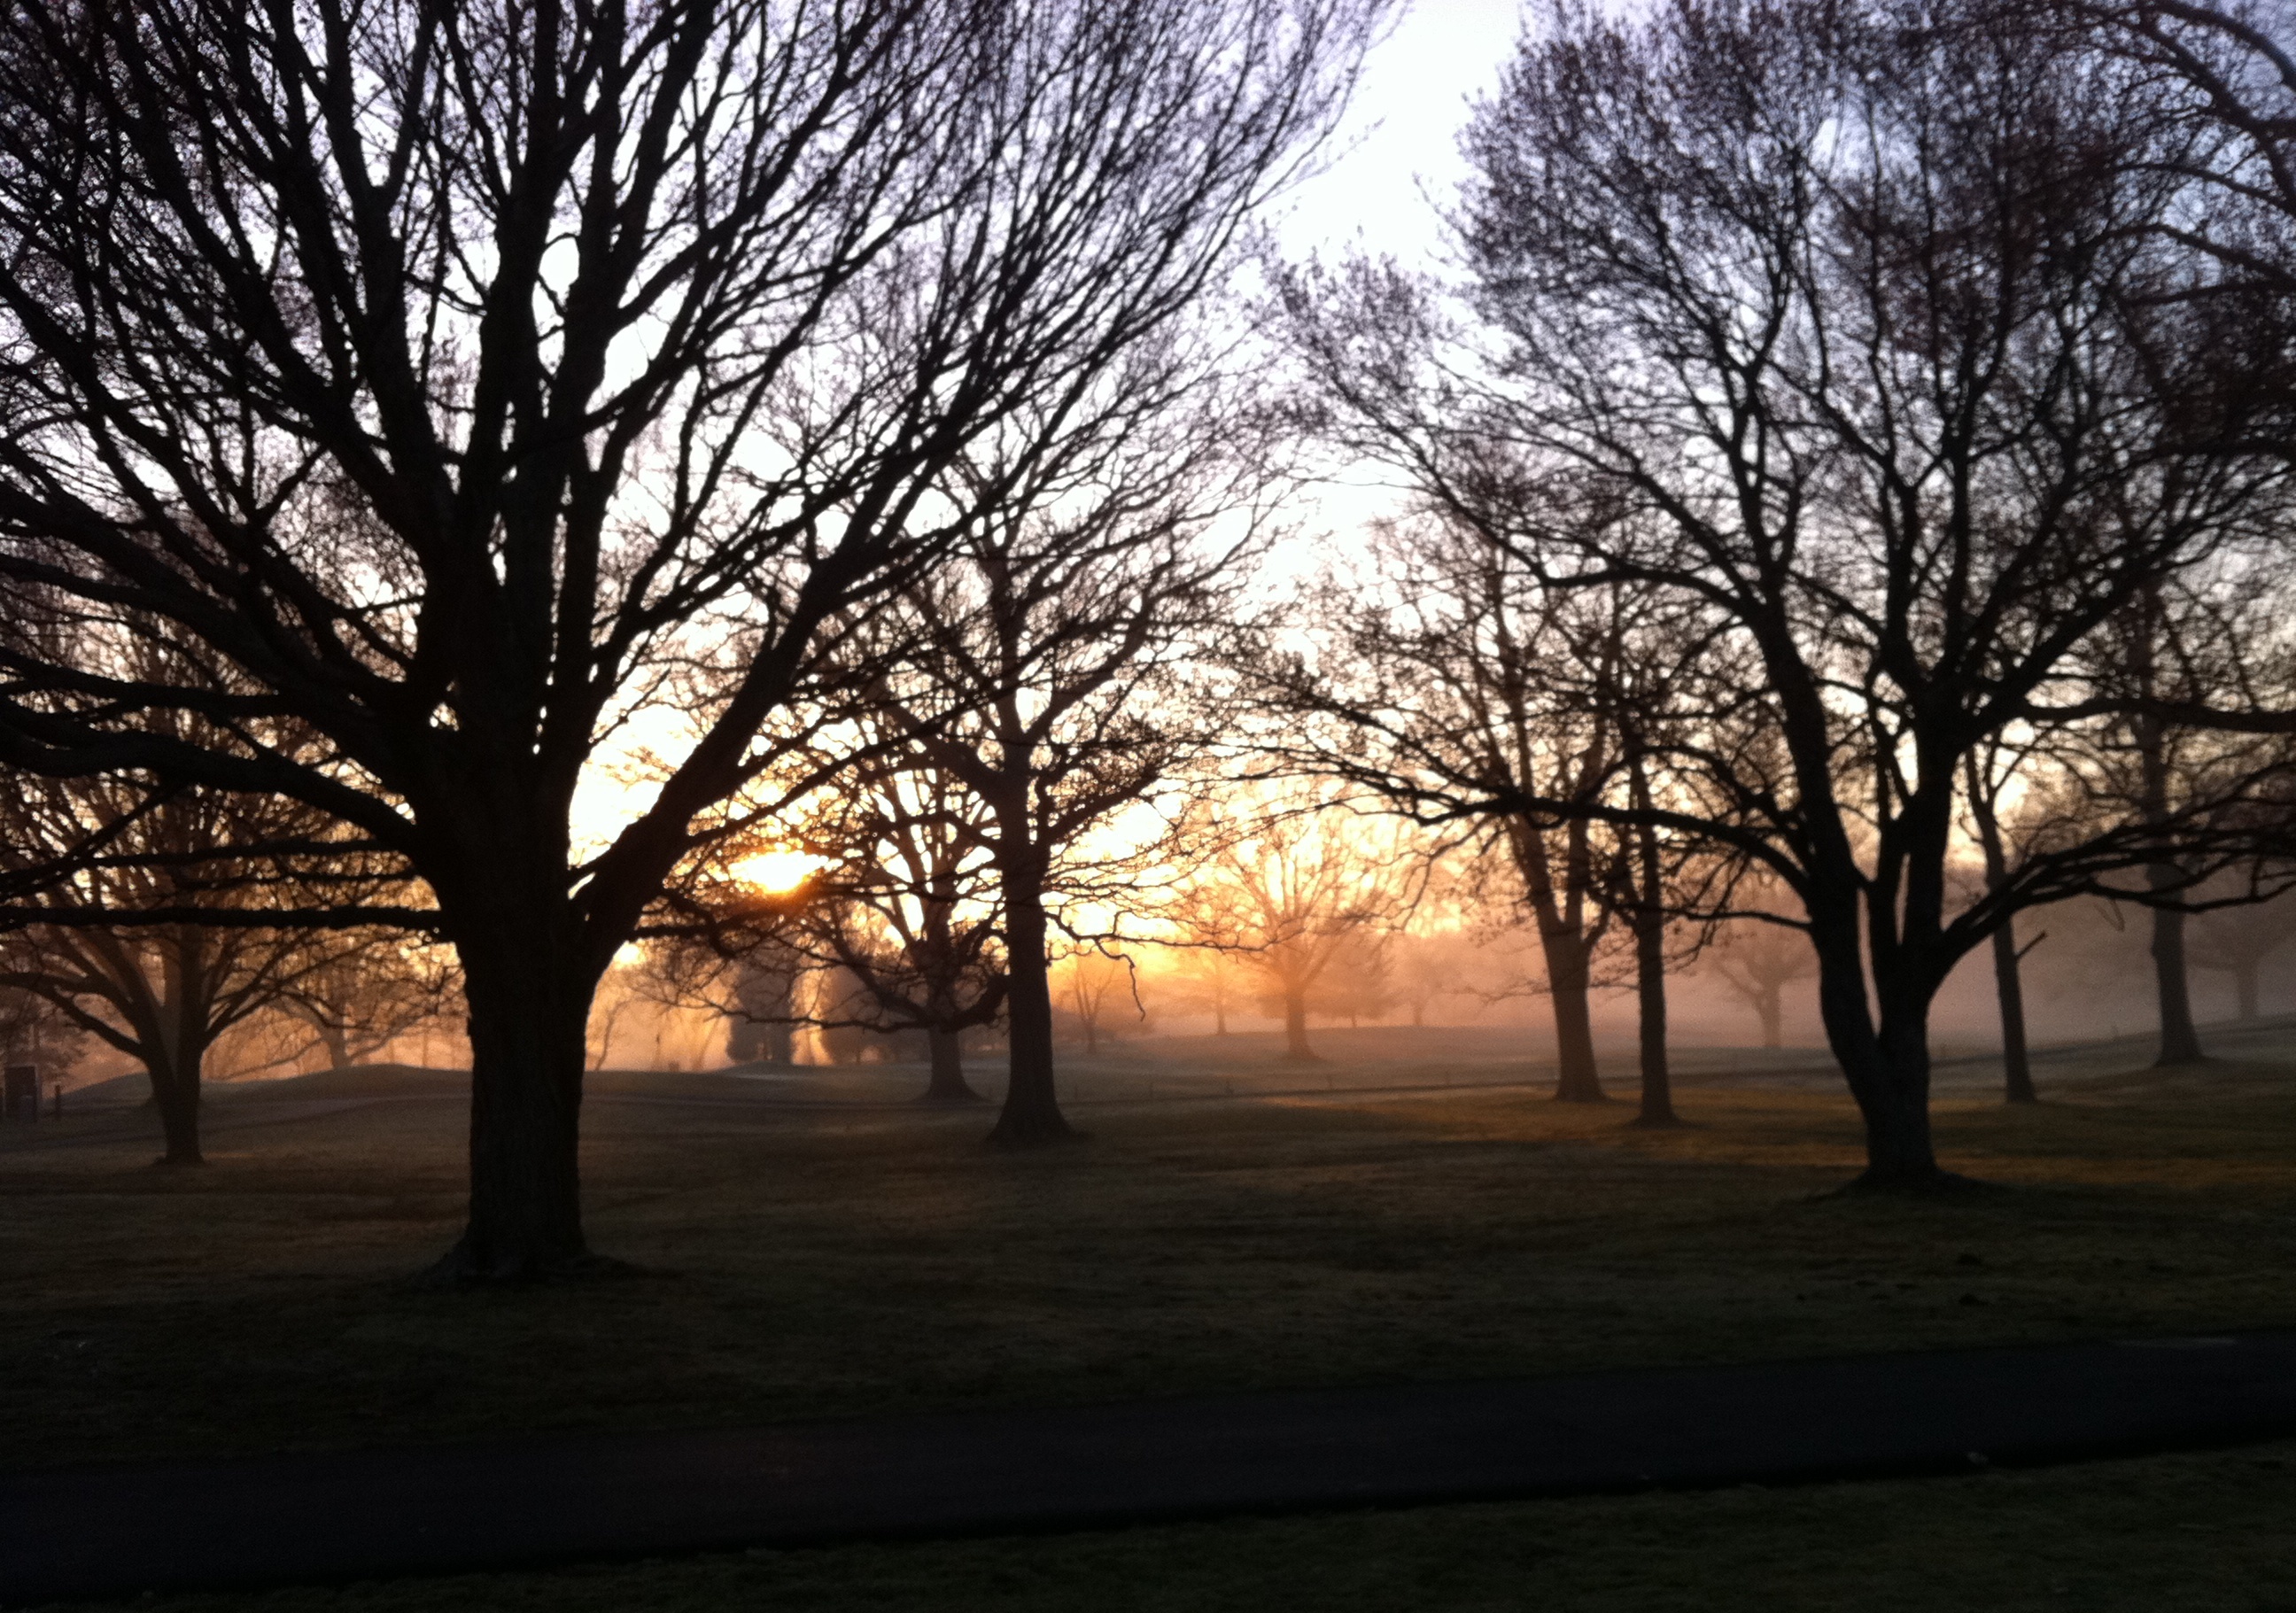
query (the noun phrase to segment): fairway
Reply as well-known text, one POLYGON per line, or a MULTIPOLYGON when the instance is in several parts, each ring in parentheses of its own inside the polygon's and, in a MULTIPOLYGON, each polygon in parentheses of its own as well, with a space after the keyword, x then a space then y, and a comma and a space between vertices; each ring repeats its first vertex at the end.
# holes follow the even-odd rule
POLYGON ((2285 1022, 2218 1041, 2226 1061, 2156 1075, 2133 1044, 2044 1060, 2045 1105, 2013 1110, 1990 1100, 1980 1063, 1941 1071, 1939 1142, 1948 1165, 2009 1191, 1931 1202, 1824 1198, 1858 1162, 1855 1112, 1806 1056, 1783 1074, 1775 1054, 1688 1052, 1681 1131, 1631 1130, 1631 1104, 1556 1105, 1498 1032, 1431 1032, 1414 1058, 1409 1031, 1323 1032, 1332 1062, 1304 1070, 1275 1063, 1264 1039, 1135 1044, 1065 1078, 1084 1142, 1021 1156, 981 1147, 988 1114, 913 1105, 921 1071, 877 1064, 755 1081, 724 1073, 601 1076, 586 1112, 586 1175, 593 1243, 633 1269, 611 1280, 473 1294, 424 1291, 405 1282, 453 1239, 461 1207, 463 1109, 458 1077, 380 1069, 219 1094, 210 1105, 211 1166, 187 1173, 150 1169, 152 1119, 132 1107, 4 1132, 5 1262, 14 1278, 0 1305, 0 1460, 20 1469, 63 1461, 414 1443, 552 1428, 717 1426, 946 1406, 1078 1403, 1216 1390, 1393 1382, 2296 1324, 2296 1109, 2288 1100, 2296 1040, 2285 1022))

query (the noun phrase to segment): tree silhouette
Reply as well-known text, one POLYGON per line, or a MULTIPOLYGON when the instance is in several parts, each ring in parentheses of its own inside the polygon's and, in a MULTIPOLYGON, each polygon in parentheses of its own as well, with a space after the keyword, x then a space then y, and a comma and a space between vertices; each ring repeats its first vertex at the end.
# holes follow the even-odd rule
POLYGON ((1370 21, 1355 0, 944 5, 668 0, 664 4, 163 0, 126 8, 73 0, 0 16, 0 585, 181 651, 205 677, 161 687, 89 660, 5 645, 0 759, 49 774, 127 768, 225 790, 297 797, 353 826, 428 888, 424 921, 459 954, 473 1059, 470 1217, 439 1277, 504 1280, 586 1268, 577 1155, 585 1027, 598 980, 680 863, 737 825, 722 807, 776 764, 781 720, 807 700, 832 625, 917 577, 1008 489, 987 485, 954 504, 947 472, 971 444, 1032 407, 1033 438, 1006 438, 1006 465, 1025 474, 1123 378, 1123 364, 1221 275, 1245 222, 1332 120, 1370 21), (650 799, 594 847, 575 833, 576 788, 640 714, 676 706, 687 733, 650 799), (316 755, 284 754, 245 725, 290 716, 319 741, 316 755), (228 738, 198 743, 144 721, 150 710, 197 711, 228 738))
POLYGON ((1826 1034, 1866 1125, 1866 1188, 1920 1191, 1952 1184, 1936 1162, 1928 1118, 1930 1004, 1952 966, 2014 913, 2167 861, 2194 874, 2254 855, 2270 837, 2229 807, 2270 793, 2269 767, 2228 782, 2220 798, 2150 820, 2104 820, 1964 904, 1951 877, 1964 755, 2067 691, 2074 654, 2151 586, 2237 552, 2268 553, 2286 509, 2288 462, 2254 435, 2285 395, 2286 323, 2265 292, 2184 297, 2217 270, 2164 227, 2192 193, 2176 170, 2192 132, 2161 117, 2129 61, 1989 7, 1795 3, 1751 9, 1685 0, 1637 20, 1571 9, 1526 44, 1467 139, 1475 170, 1458 217, 1468 287, 1452 304, 1387 265, 1293 278, 1287 300, 1334 440, 1402 468, 1419 495, 1565 593, 1637 584, 1710 618, 1719 651, 1745 668, 1737 696, 1710 679, 1707 720, 1652 740, 1677 795, 1645 810, 1496 788, 1489 807, 1649 823, 1736 851, 1794 891, 1816 953, 1826 1034))

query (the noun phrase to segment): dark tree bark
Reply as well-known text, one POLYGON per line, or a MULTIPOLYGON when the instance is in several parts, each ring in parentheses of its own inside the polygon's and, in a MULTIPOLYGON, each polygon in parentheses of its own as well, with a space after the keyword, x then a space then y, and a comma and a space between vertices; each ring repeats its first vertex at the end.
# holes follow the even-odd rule
POLYGON ((1558 1101, 1598 1103, 1609 1101, 1598 1071, 1592 1036, 1590 1000, 1591 971, 1584 944, 1578 938, 1558 933, 1546 942, 1546 955, 1558 1058, 1557 1078, 1553 1096, 1558 1101))
POLYGON ((1047 951, 1047 922, 1037 873, 1024 858, 1006 866, 1004 888, 1010 985, 1007 1001, 1010 1073, 1005 1098, 988 1141, 1003 1147, 1031 1147, 1066 1141, 1076 1134, 1060 1109, 1056 1088, 1052 1005, 1047 951))
POLYGON ((350 824, 435 897, 362 915, 424 928, 464 947, 474 1048, 472 1227, 448 1263, 463 1274, 521 1277, 582 1257, 573 1187, 586 987, 659 907, 665 883, 729 831, 726 808, 788 757, 775 719, 818 700, 844 626, 914 582, 1026 475, 1062 472, 1231 263, 1244 224, 1338 115, 1375 14, 1354 1, 936 6, 906 0, 796 10, 763 4, 371 4, 141 0, 139 4, 0 7, 0 394, 40 404, 0 411, 0 579, 131 632, 194 645, 207 681, 168 687, 12 645, 0 700, 0 760, 59 776, 123 767, 254 796, 291 795, 350 824), (703 721, 647 805, 594 855, 567 858, 573 797, 600 741, 673 664, 698 671, 727 618, 745 627, 686 710, 703 721), (323 739, 311 759, 264 744, 249 717, 297 721, 323 739), (529 905, 514 947, 495 920, 496 871, 529 905), (957 462, 993 439, 1004 478, 969 482, 957 462), (217 720, 226 743, 160 732, 181 711, 217 720), (526 878, 541 847, 561 855, 542 882, 526 878))
MULTIPOLYGON (((1671 1103, 1666 1000, 1666 875, 1656 828, 1645 821, 1628 831, 1635 852, 1632 924, 1636 945, 1641 1090, 1636 1126, 1664 1128, 1679 1123, 1671 1103)), ((1631 800, 1636 810, 1648 810, 1652 804, 1646 763, 1636 754, 1630 769, 1631 800)))
POLYGON ((598 1264, 588 1253, 582 1217, 578 1149, 589 995, 579 978, 552 978, 555 971, 517 956, 489 957, 485 949, 463 949, 473 1068, 488 1069, 491 1078, 474 1085, 471 1130, 469 1216, 463 1234, 430 1273, 435 1281, 522 1281, 575 1273, 598 1264), (580 1002, 586 1018, 577 1019, 565 1006, 570 998, 580 1002))
MULTIPOLYGON (((2186 914, 2169 908, 2152 910, 2150 953, 2154 967, 2160 1041, 2155 1067, 2169 1067, 2202 1061, 2206 1058, 2193 1014, 2185 942, 2186 914)), ((2170 868, 2154 887, 2173 888, 2181 882, 2181 874, 2170 868)))
POLYGON ((2003 1038, 2005 1073, 2005 1102, 2030 1103, 2039 1101, 2031 1071, 2021 987, 2021 955, 2013 923, 2005 923, 1993 934, 1991 947, 2003 1038))
POLYGON ((1927 1037, 1928 1011, 1935 986, 1898 971, 1869 999, 1855 903, 1820 896, 1810 906, 1810 936, 1819 961, 1819 1004, 1830 1046, 1857 1103, 1866 1129, 1866 1167, 1847 1191, 1923 1193, 1939 1190, 1959 1181, 1936 1161, 1929 1108, 1931 1068, 1927 1037))
MULTIPOLYGON (((2205 1058, 2193 1015, 2185 943, 2186 915, 2165 905, 2152 908, 2150 951, 2154 969, 2160 1038, 2155 1068, 2196 1063, 2205 1058)), ((2165 826, 2171 817, 2169 741, 2167 725, 2154 716, 2142 714, 2131 725, 2139 766, 2139 809, 2146 823, 2165 826)), ((2135 677, 2141 694, 2153 695, 2160 674, 2155 662, 2165 621, 2161 591, 2155 585, 2143 590, 2134 614, 2136 624, 2131 632, 2135 677)), ((2172 861, 2156 860, 2145 864, 2147 887, 2166 901, 2174 901, 2190 881, 2183 868, 2172 861)))
POLYGON ((462 962, 473 1072, 468 1221, 463 1234, 428 1273, 435 1282, 523 1281, 596 1269, 586 1245, 581 1210, 578 1139, 591 1003, 612 954, 574 921, 559 872, 564 849, 537 835, 515 856, 469 857, 457 864, 457 878, 436 877, 443 905, 457 926, 450 934, 462 962))
POLYGON ((164 931, 159 948, 160 988, 155 1002, 144 994, 132 966, 119 968, 111 1006, 144 1034, 139 1040, 164 1138, 165 1152, 158 1164, 169 1167, 204 1164, 200 1132, 204 1060, 212 1037, 211 1015, 218 971, 201 935, 184 926, 164 931))
MULTIPOLYGON (((2013 918, 2005 919, 1992 935, 1991 947, 2002 1034, 2005 1072, 2005 1101, 2013 1104, 2038 1101, 2030 1067, 2021 985, 2021 952, 2016 941, 2013 918)), ((1989 762, 1973 750, 1964 757, 1971 811, 1976 823, 1988 893, 2000 893, 2009 879, 2007 855, 1997 813, 1998 782, 1989 774, 1989 762)))
POLYGON ((165 1152, 156 1164, 170 1167, 199 1166, 205 1163, 201 1135, 202 1101, 201 1065, 206 1047, 195 1039, 150 1056, 145 1066, 152 1084, 153 1103, 161 1125, 165 1152))
MULTIPOLYGON (((1508 839, 1541 946, 1557 1049, 1556 1101, 1607 1102, 1595 1060, 1591 1027, 1592 951, 1608 915, 1597 891, 1587 823, 1575 820, 1563 825, 1561 877, 1557 879, 1547 827, 1527 820, 1508 826, 1508 839)), ((1599 788, 1603 763, 1587 756, 1574 782, 1587 793, 1599 788)))
POLYGON ((1310 1044, 1308 1033, 1306 998, 1304 990, 1289 990, 1284 993, 1283 1002, 1287 1060, 1292 1062, 1308 1063, 1322 1061, 1310 1044))
POLYGON ((975 1103, 985 1101, 970 1085, 964 1073, 960 1033, 931 1028, 926 1031, 930 1072, 929 1084, 922 1099, 929 1102, 975 1103))
POLYGON ((1636 1124, 1644 1126, 1667 1126, 1679 1123, 1671 1103, 1668 1037, 1664 932, 1662 924, 1642 927, 1636 934, 1638 1037, 1640 1061, 1640 1106, 1636 1124))
MULTIPOLYGON (((2222 768, 2215 815, 2185 809, 2159 825, 2096 814, 2026 858, 2005 899, 1948 900, 1961 759, 1973 747, 2035 722, 2062 733, 2044 697, 2095 672, 2092 653, 2144 588, 2245 571, 2284 498, 2277 422, 2291 355, 2286 320, 2262 301, 2218 300, 2218 272, 2180 240, 2159 174, 2207 143, 2187 120, 2158 119, 2148 70, 1982 0, 1927 7, 1915 29, 1894 9, 1799 0, 1753 8, 1692 1, 1651 10, 1567 9, 1530 33, 1466 137, 1475 171, 1461 204, 1463 296, 1376 262, 1292 280, 1285 305, 1348 448, 1382 456, 1424 500, 1559 591, 1649 587, 1703 626, 1687 729, 1652 735, 1682 788, 1646 815, 1413 750, 1408 798, 1455 823, 1478 809, 1658 824, 1731 847, 1792 886, 1812 929, 1828 1042, 1869 1127, 1864 1188, 1921 1191, 1946 1185, 1927 1120, 1927 1019, 1945 975, 2014 912, 2085 892, 2165 857, 2192 872, 2257 847, 2237 811, 2276 798, 2279 762, 2222 768)), ((1404 733, 1392 694, 1381 688, 1333 705, 1382 738, 1404 733)), ((2096 733, 2107 717, 2087 710, 2061 719, 2096 733)))

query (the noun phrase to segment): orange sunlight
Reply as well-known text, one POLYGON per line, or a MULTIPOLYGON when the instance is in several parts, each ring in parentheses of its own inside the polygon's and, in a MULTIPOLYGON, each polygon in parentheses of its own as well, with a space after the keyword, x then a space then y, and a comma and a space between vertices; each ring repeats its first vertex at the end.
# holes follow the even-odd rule
POLYGON ((828 859, 795 850, 777 850, 753 855, 732 864, 731 872, 735 879, 765 891, 775 892, 793 889, 828 864, 828 859))

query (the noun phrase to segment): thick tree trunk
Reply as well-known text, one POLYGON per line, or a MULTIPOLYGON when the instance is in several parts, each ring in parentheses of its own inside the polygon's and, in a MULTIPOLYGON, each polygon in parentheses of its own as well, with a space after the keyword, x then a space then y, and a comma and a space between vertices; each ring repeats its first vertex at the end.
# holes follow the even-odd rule
POLYGON ((1637 935, 1637 995, 1641 1089, 1640 1108, 1635 1124, 1644 1127, 1663 1127, 1679 1124, 1671 1104, 1668 1043, 1663 924, 1644 922, 1637 935))
POLYGON ((1528 823, 1517 823, 1511 831, 1513 851, 1546 966, 1558 1055, 1558 1074, 1554 1099, 1564 1101, 1605 1101, 1594 1057, 1588 1003, 1589 960, 1581 922, 1590 879, 1586 824, 1569 826, 1565 879, 1558 887, 1542 830, 1528 823))
POLYGON ((1593 1048, 1589 997, 1589 965, 1583 941, 1560 934, 1542 938, 1549 973, 1551 1003, 1558 1052, 1558 1075, 1554 1097, 1560 1101, 1603 1102, 1609 1098, 1601 1083, 1593 1048))
POLYGON ((159 1056, 146 1064, 152 1084, 153 1102, 160 1121, 165 1146, 164 1155, 155 1163, 170 1168, 204 1165, 200 1126, 201 1106, 201 1059, 198 1050, 182 1050, 176 1057, 159 1056))
POLYGON ((984 1101, 970 1085, 964 1072, 960 1035, 956 1032, 931 1028, 926 1033, 930 1069, 929 1085, 923 1095, 924 1101, 971 1103, 984 1101))
POLYGON ((209 1044, 214 978, 210 971, 212 961, 198 930, 177 928, 163 934, 159 949, 161 985, 158 1018, 146 1045, 146 1062, 165 1142, 165 1151, 158 1165, 173 1167, 204 1164, 200 1132, 204 1056, 209 1044))
POLYGON ((524 1281, 575 1272, 592 1265, 583 1231, 578 1167, 579 1119, 594 974, 562 961, 546 933, 513 933, 487 940, 457 938, 464 976, 472 1070, 469 1219, 463 1235, 431 1273, 436 1280, 462 1281, 524 1281))
POLYGON ((1059 1109, 1055 1082, 1051 995, 1046 946, 1047 928, 1041 892, 1028 873, 1007 869, 1004 880, 1007 919, 1009 1080, 1005 1099, 988 1141, 1004 1146, 1026 1147, 1061 1142, 1075 1134, 1059 1109))
MULTIPOLYGON (((2154 962, 2160 1030, 2156 1068, 2201 1061, 2203 1055, 2192 1016, 2185 943, 2185 914, 2158 907, 2154 910, 2151 950, 2154 962)), ((2169 814, 2169 759, 2165 726, 2156 719, 2140 716, 2134 727, 2144 782, 2142 806, 2148 823, 2165 823, 2169 814)), ((2152 635, 2156 632, 2160 605, 2157 592, 2148 591, 2144 600, 2146 616, 2139 670, 2143 688, 2150 694, 2152 685, 2152 635)), ((2183 872, 2172 861, 2151 864, 2146 870, 2148 886, 2157 894, 2176 892, 2184 883, 2183 872)))
POLYGON ((1877 1038, 1879 1057, 1874 1060, 1872 1079, 1852 1085, 1866 1129, 1867 1167, 1851 1186, 1861 1191, 1931 1191, 1955 1180, 1936 1162, 1929 1106, 1929 1066, 1925 1034, 1902 1030, 1877 1038))
POLYGON ((1927 1043, 1927 997, 1904 987, 1884 1010, 1878 1030, 1869 1008, 1862 955, 1854 915, 1812 913, 1811 936, 1819 958, 1820 1005, 1828 1039, 1860 1110, 1865 1127, 1867 1164, 1849 1191, 1932 1192, 1958 1180, 1939 1167, 1935 1159, 1929 1109, 1930 1064, 1927 1043))
MULTIPOLYGON (((1635 1125, 1648 1127, 1671 1126, 1678 1123, 1671 1104, 1668 1047, 1665 957, 1664 868, 1656 831, 1645 823, 1634 830, 1637 879, 1634 920, 1637 969, 1638 1033, 1641 1084, 1640 1109, 1635 1125)), ((1630 778, 1635 806, 1646 811, 1652 805, 1646 774, 1638 750, 1630 778)))
POLYGON ((2021 962, 2012 922, 2005 922, 1991 937, 2004 1051, 2005 1102, 2030 1103, 2038 1101, 2038 1094, 2032 1079, 2021 990, 2021 962))
POLYGON ((1308 1039, 1305 994, 1303 989, 1286 991, 1283 1001, 1287 1060, 1295 1062, 1321 1062, 1320 1058, 1313 1051, 1308 1039))
POLYGON ((2155 1067, 2178 1065, 2200 1061, 2204 1056, 2192 1013, 2185 936, 2186 914, 2164 909, 2154 909, 2151 952, 2154 962, 2160 1025, 2160 1045, 2155 1067))

